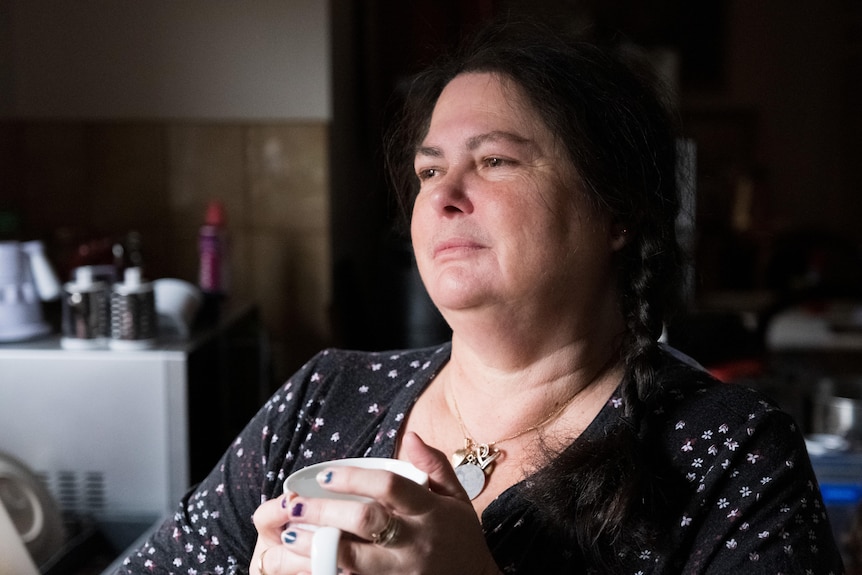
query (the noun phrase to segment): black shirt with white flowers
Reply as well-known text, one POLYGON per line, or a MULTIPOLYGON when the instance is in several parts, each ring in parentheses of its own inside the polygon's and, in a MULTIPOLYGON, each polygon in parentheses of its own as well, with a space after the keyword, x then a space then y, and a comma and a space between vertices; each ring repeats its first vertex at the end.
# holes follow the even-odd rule
MULTIPOLYGON (((662 444, 657 447, 665 476, 674 476, 679 486, 668 505, 673 521, 659 545, 622 556, 623 567, 612 572, 623 574, 692 573, 777 574, 837 574, 844 573, 800 430, 790 417, 756 392, 731 384, 719 383, 667 353, 660 373, 664 391, 652 417, 662 444)), ((393 455, 399 430, 413 403, 450 356, 449 344, 435 348, 381 353, 326 350, 314 357, 271 397, 231 446, 208 477, 185 496, 175 515, 123 563, 120 573, 198 574, 246 573, 257 537, 250 518, 260 502, 281 495, 283 479, 296 469, 331 458, 393 455)), ((512 486, 486 508, 482 520, 487 542, 504 573, 537 574, 584 572, 581 553, 561 549, 537 511, 523 496, 524 484, 512 486)), ((593 439, 620 419, 624 402, 616 393, 577 441, 593 439)))

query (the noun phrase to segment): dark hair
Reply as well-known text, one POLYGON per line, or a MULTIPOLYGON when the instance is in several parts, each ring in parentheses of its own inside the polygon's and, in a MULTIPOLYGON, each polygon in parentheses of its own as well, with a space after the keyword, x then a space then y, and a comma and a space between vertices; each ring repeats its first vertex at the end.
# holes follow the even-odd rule
POLYGON ((667 314, 679 297, 682 258, 675 231, 679 202, 677 190, 677 160, 674 124, 650 74, 633 66, 621 51, 570 38, 538 25, 496 24, 485 29, 465 49, 415 78, 406 96, 404 116, 388 140, 387 164, 405 216, 411 209, 419 186, 412 167, 414 155, 428 128, 433 107, 445 85, 457 75, 469 72, 492 72, 518 85, 551 131, 565 147, 584 184, 584 192, 596 207, 628 230, 629 241, 618 254, 619 302, 628 328, 620 347, 626 371, 620 388, 626 409, 623 423, 608 430, 599 443, 577 442, 536 476, 535 486, 528 495, 578 545, 595 566, 604 564, 650 535, 648 525, 640 525, 646 492, 653 492, 650 464, 644 448, 650 430, 645 415, 658 389, 655 372, 659 354, 658 340, 667 314))

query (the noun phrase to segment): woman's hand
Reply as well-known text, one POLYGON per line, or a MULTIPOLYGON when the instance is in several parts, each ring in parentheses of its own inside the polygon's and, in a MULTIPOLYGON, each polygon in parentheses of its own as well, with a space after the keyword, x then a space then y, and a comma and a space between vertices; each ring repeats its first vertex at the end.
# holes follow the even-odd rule
POLYGON ((325 499, 306 499, 291 494, 262 504, 255 513, 254 522, 259 533, 250 568, 251 575, 258 575, 261 567, 260 558, 263 553, 263 575, 280 575, 310 573, 310 549, 314 532, 302 529, 303 524, 335 526, 344 532, 339 546, 338 565, 342 570, 372 575, 405 574, 448 575, 454 573, 488 575, 500 573, 487 547, 477 516, 444 454, 428 446, 416 434, 408 433, 403 440, 404 451, 411 462, 429 475, 429 489, 391 472, 353 468, 335 468, 323 487, 333 492, 350 493, 369 497, 373 503, 325 499), (390 541, 375 545, 372 541, 395 526, 396 532, 390 541))

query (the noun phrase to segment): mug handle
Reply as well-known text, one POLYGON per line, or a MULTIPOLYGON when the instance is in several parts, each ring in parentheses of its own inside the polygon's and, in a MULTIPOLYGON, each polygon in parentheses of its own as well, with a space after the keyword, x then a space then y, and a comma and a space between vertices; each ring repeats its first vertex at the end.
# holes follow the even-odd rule
POLYGON ((329 526, 323 526, 317 528, 312 541, 311 557, 312 567, 312 575, 337 575, 337 555, 341 532, 339 529, 329 526))

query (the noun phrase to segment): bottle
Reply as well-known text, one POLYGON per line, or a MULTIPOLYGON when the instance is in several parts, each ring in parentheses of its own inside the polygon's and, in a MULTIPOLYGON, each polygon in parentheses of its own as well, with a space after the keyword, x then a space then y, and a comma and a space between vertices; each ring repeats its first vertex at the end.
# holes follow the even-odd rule
POLYGON ((227 295, 229 286, 228 267, 228 242, 224 204, 218 200, 212 200, 207 207, 204 222, 199 231, 198 241, 199 249, 199 270, 198 285, 203 295, 204 299, 200 315, 205 321, 217 319, 222 301, 227 295))

